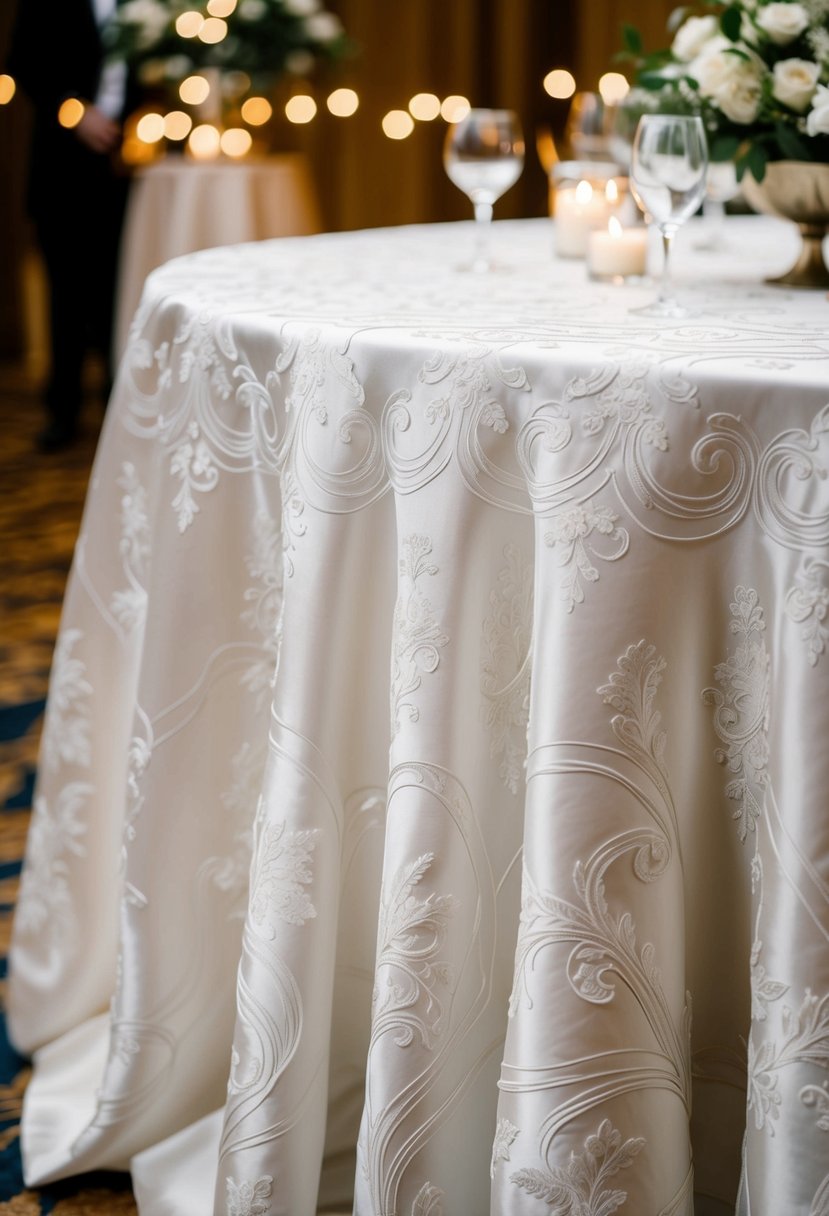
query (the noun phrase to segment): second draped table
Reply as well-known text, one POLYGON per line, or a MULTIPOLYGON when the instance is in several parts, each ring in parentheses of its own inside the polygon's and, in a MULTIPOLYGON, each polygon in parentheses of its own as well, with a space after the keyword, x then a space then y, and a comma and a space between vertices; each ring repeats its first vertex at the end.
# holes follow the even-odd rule
POLYGON ((95 1168, 132 1168, 141 1215, 304 1216, 353 1202, 357 1216, 657 1216, 734 1212, 760 1216, 826 1216, 829 1039, 829 656, 829 306, 822 295, 786 295, 756 280, 790 260, 794 234, 771 219, 729 223, 733 257, 693 261, 692 321, 668 325, 628 314, 652 292, 587 284, 582 265, 554 263, 547 222, 495 226, 498 256, 513 270, 485 278, 455 272, 473 237, 468 225, 332 236, 213 251, 182 259, 150 277, 106 419, 54 662, 37 793, 11 954, 10 1021, 16 1045, 37 1051, 21 1132, 29 1183, 95 1168))

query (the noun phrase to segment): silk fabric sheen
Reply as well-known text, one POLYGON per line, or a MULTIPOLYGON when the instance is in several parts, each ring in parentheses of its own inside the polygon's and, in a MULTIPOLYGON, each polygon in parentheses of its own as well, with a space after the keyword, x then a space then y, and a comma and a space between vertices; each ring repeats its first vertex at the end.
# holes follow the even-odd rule
POLYGON ((354 1206, 356 1216, 562 1216, 829 1213, 829 886, 829 653, 829 306, 821 295, 767 289, 756 277, 791 260, 793 231, 771 219, 728 222, 729 255, 680 263, 680 287, 695 311, 687 323, 664 323, 629 314, 653 289, 588 284, 582 264, 553 262, 547 222, 495 226, 503 270, 484 279, 455 269, 474 239, 468 225, 320 237, 211 251, 177 260, 150 277, 116 386, 95 468, 55 657, 36 798, 13 942, 9 1017, 16 1046, 37 1053, 21 1131, 29 1184, 95 1168, 133 1169, 141 1216, 300 1216, 354 1206))

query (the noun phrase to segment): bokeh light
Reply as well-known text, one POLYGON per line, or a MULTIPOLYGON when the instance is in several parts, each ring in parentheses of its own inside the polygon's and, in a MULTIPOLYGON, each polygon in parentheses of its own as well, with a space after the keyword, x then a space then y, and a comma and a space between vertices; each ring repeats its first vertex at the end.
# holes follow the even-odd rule
POLYGON ((220 42, 227 36, 228 30, 227 22, 220 18, 214 17, 208 17, 204 21, 198 33, 199 40, 206 44, 216 44, 220 42))
POLYGON ((328 110, 334 115, 340 117, 349 117, 355 113, 359 105, 359 98, 356 92, 349 88, 338 88, 329 95, 326 102, 328 110))
POLYGON ((241 158, 250 151, 252 144, 252 138, 249 131, 242 128, 229 128, 222 133, 220 143, 221 151, 226 155, 232 158, 241 158))
POLYGON ((468 99, 461 95, 450 95, 445 98, 442 103, 440 109, 441 115, 445 121, 452 123, 460 122, 469 112, 471 107, 468 99))
POLYGON ((152 112, 143 115, 137 123, 136 132, 138 139, 145 143, 156 143, 164 137, 165 131, 165 121, 161 114, 152 112))
POLYGON ((176 18, 175 27, 177 34, 184 38, 195 38, 201 30, 205 20, 200 12, 193 10, 189 10, 182 13, 176 18))
POLYGON ((408 106, 409 111, 413 118, 420 121, 430 121, 435 119, 440 115, 441 109, 440 99, 433 93, 424 92, 414 95, 410 100, 408 106))
POLYGON ((85 108, 82 102, 76 98, 68 98, 62 102, 59 108, 58 115, 58 121, 61 126, 67 129, 71 129, 77 126, 80 122, 85 112, 85 108))
POLYGON ((12 76, 5 74, 0 74, 0 105, 4 105, 9 103, 15 95, 16 88, 16 84, 12 76))
POLYGON ((212 17, 221 18, 225 18, 231 15, 234 11, 237 4, 237 0, 208 0, 207 7, 207 11, 212 17))
POLYGON ((168 140, 177 141, 184 140, 191 131, 193 124, 191 117, 183 111, 172 111, 165 115, 163 122, 164 128, 164 135, 168 140))
POLYGON ((304 124, 310 122, 316 114, 317 110, 316 102, 310 95, 302 94, 297 94, 288 101, 285 106, 285 114, 290 122, 296 124, 304 124))
POLYGON ((382 130, 389 139, 400 140, 407 138, 412 132, 414 128, 414 120, 408 112, 403 110, 391 110, 382 118, 382 130))
POLYGON ((241 115, 244 121, 250 125, 255 126, 264 125, 272 116, 272 106, 266 98, 259 96, 255 96, 247 99, 241 107, 241 115))
POLYGON ((558 68, 550 71, 544 78, 543 86, 548 95, 556 99, 566 99, 572 97, 576 90, 576 81, 572 73, 566 69, 558 68))
POLYGON ((184 104, 195 105, 202 104, 208 97, 210 90, 210 84, 205 77, 198 75, 192 75, 182 81, 179 87, 179 95, 184 104))
POLYGON ((201 124, 193 129, 188 139, 188 149, 196 159, 211 159, 216 157, 220 150, 220 134, 217 128, 210 124, 201 124))
POLYGON ((599 92, 606 105, 615 105, 622 101, 630 90, 630 86, 625 76, 617 72, 607 72, 600 77, 598 84, 599 92))

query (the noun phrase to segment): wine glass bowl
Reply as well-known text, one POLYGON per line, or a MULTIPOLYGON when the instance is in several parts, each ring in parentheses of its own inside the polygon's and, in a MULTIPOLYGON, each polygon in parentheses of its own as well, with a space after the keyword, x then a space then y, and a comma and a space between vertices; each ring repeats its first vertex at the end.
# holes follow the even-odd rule
POLYGON ((481 272, 491 269, 488 238, 494 203, 518 180, 524 164, 524 143, 519 122, 514 112, 506 110, 472 109, 462 120, 448 128, 444 149, 444 166, 449 178, 473 202, 477 236, 477 251, 471 268, 481 272))
POLYGON ((631 188, 640 207, 651 219, 662 235, 664 258, 662 282, 658 301, 637 311, 651 315, 677 318, 687 316, 688 312, 676 300, 671 287, 670 272, 670 253, 672 240, 679 227, 697 211, 706 193, 707 145, 704 127, 699 117, 672 115, 645 115, 640 120, 634 141, 631 168, 631 188))

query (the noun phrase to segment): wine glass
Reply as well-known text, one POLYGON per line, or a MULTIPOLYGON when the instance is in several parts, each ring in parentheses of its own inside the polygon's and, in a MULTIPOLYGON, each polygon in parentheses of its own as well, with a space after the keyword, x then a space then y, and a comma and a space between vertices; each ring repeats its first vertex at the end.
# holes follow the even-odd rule
POLYGON ((664 254, 662 281, 658 300, 636 312, 675 319, 688 316, 689 312, 677 302, 672 289, 670 274, 670 253, 672 239, 679 228, 699 207, 706 192, 707 144, 703 122, 698 116, 644 115, 639 123, 634 141, 631 170, 631 187, 641 209, 648 213, 662 235, 664 254))
POLYGON ((577 92, 571 101, 565 131, 565 138, 574 159, 585 161, 608 161, 607 115, 606 106, 600 93, 586 92, 577 92))
POLYGON ((444 149, 444 167, 451 181, 470 198, 473 204, 476 224, 476 250, 471 269, 477 272, 485 272, 493 269, 489 248, 489 236, 494 204, 519 178, 524 164, 524 143, 519 122, 514 112, 506 110, 471 109, 463 119, 449 128, 444 149))

